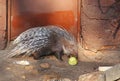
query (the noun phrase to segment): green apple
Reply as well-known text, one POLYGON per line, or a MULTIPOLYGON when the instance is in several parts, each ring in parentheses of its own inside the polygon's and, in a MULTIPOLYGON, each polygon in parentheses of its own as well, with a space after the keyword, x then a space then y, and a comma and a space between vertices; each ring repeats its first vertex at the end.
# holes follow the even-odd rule
POLYGON ((78 62, 79 61, 75 58, 77 57, 70 57, 68 61, 69 65, 76 65, 78 62))

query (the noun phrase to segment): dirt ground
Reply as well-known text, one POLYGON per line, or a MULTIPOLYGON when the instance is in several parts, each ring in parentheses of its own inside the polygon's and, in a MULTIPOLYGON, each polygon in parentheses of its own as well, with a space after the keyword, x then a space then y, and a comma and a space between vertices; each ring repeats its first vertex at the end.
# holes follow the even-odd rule
MULTIPOLYGON (((65 80, 60 80, 62 79, 70 79, 72 81, 77 81, 80 75, 87 73, 93 72, 98 70, 96 69, 101 65, 112 65, 110 64, 95 63, 89 62, 91 63, 87 62, 79 62, 76 66, 72 66, 68 64, 68 58, 65 56, 63 56, 63 60, 65 61, 61 61, 57 60, 54 56, 47 57, 43 59, 38 60, 34 60, 32 57, 22 58, 16 58, 4 59, 4 55, 10 52, 10 49, 5 49, 7 50, 1 50, 0 53, 0 81, 65 81, 65 80), (14 62, 21 61, 23 60, 28 61, 30 64, 26 66, 17 64, 14 62)), ((67 81, 69 80, 66 80, 67 81)))
POLYGON ((68 65, 67 60, 66 60, 62 62, 59 61, 53 57, 46 57, 46 58, 39 60, 37 60, 37 61, 31 58, 21 58, 9 59, 1 60, 0 63, 0 81, 51 81, 50 79, 57 79, 52 81, 60 81, 58 80, 61 78, 67 78, 71 80, 71 81, 75 81, 75 80, 77 81, 79 76, 83 74, 95 71, 97 71, 97 69, 99 65, 103 65, 104 64, 92 63, 79 62, 78 65, 74 66, 72 66, 68 65), (30 62, 30 65, 26 66, 16 64, 13 62, 20 61, 22 60, 26 60, 30 62), (50 65, 46 68, 45 66, 45 68, 40 66, 40 64, 45 64, 43 63, 47 63, 50 65))

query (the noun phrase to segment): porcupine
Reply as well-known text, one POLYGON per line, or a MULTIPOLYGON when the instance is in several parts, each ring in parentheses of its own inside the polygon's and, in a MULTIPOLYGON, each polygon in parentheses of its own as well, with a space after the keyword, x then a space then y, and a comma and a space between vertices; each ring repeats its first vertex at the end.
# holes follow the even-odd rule
POLYGON ((65 54, 68 56, 72 55, 77 56, 77 43, 73 35, 72 35, 67 31, 66 30, 61 28, 57 26, 54 26, 50 25, 52 26, 47 26, 37 27, 31 28, 25 31, 18 36, 13 42, 14 45, 16 45, 14 49, 6 56, 9 57, 16 57, 21 55, 28 56, 33 56, 35 60, 36 59, 39 59, 40 57, 47 56, 52 54, 56 56, 57 59, 62 60, 62 55, 65 54))

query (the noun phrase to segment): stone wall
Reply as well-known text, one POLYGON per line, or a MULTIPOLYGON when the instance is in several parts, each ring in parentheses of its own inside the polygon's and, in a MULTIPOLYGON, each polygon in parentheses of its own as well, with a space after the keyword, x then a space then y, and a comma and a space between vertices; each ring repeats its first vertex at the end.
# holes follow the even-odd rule
POLYGON ((80 42, 83 50, 84 50, 84 56, 88 57, 89 59, 94 60, 99 59, 100 61, 103 60, 102 56, 103 57, 104 56, 104 60, 108 60, 107 57, 110 56, 109 60, 115 57, 118 59, 119 59, 120 53, 118 57, 118 53, 120 52, 115 52, 120 50, 120 32, 119 28, 120 24, 120 1, 118 0, 82 0, 81 5, 81 29, 82 29, 80 42))
POLYGON ((4 48, 6 44, 6 39, 7 41, 6 36, 6 0, 0 0, 0 49, 3 49, 4 48))

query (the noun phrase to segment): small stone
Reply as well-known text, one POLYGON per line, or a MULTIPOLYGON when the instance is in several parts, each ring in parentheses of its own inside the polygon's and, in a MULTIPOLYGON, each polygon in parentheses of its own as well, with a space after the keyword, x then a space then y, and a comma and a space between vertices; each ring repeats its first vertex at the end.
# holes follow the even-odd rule
POLYGON ((39 73, 37 69, 36 69, 32 66, 27 66, 26 65, 25 70, 27 70, 27 72, 29 72, 33 74, 38 74, 39 73))
POLYGON ((12 62, 15 64, 24 65, 25 66, 30 65, 29 61, 25 60, 20 60, 22 61, 18 61, 12 62))
POLYGON ((62 81, 72 81, 68 78, 64 78, 62 79, 60 80, 62 81))
POLYGON ((37 71, 39 70, 34 69, 30 72, 35 75, 35 74, 39 74, 40 72, 37 71))
POLYGON ((32 66, 26 66, 25 69, 28 70, 33 70, 34 67, 32 66))
POLYGON ((41 62, 40 67, 46 69, 50 68, 50 64, 48 63, 42 63, 41 62))
POLYGON ((59 75, 55 73, 56 74, 50 74, 46 75, 48 74, 42 76, 41 79, 41 81, 61 81, 61 80, 59 75))
POLYGON ((105 77, 104 73, 100 72, 92 72, 94 73, 89 73, 79 76, 79 80, 77 81, 105 81, 105 77))
POLYGON ((110 69, 111 68, 113 67, 111 66, 99 66, 98 70, 101 71, 106 71, 110 69))
POLYGON ((45 74, 40 77, 41 80, 39 81, 61 81, 61 75, 60 74, 53 71, 52 72, 45 74))
POLYGON ((6 70, 10 70, 12 68, 8 67, 7 66, 6 70))
POLYGON ((22 79, 26 79, 26 76, 22 75, 24 76, 21 76, 22 79))

